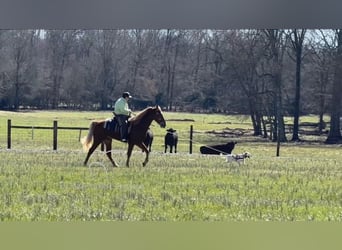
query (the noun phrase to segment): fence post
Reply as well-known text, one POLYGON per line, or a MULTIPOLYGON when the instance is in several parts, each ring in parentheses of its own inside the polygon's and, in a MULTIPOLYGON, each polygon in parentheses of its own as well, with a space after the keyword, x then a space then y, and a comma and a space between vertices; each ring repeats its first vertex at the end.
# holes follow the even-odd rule
POLYGON ((7 126, 7 149, 11 149, 11 121, 12 120, 8 119, 7 126))
POLYGON ((190 134, 189 149, 189 153, 192 154, 192 150, 193 136, 193 125, 190 125, 190 134))
POLYGON ((57 121, 54 121, 53 124, 53 150, 57 150, 57 137, 58 125, 57 121))
POLYGON ((278 124, 277 131, 277 143, 276 156, 279 157, 280 155, 280 137, 279 126, 278 124))

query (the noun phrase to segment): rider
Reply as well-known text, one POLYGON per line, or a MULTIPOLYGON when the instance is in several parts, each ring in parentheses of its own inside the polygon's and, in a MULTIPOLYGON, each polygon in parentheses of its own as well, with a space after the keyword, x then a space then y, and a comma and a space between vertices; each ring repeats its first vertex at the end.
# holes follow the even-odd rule
POLYGON ((128 119, 130 116, 132 112, 128 105, 129 98, 133 98, 132 97, 129 92, 124 92, 120 98, 115 102, 114 107, 114 114, 116 117, 119 124, 120 130, 121 141, 123 142, 127 142, 128 130, 128 119))

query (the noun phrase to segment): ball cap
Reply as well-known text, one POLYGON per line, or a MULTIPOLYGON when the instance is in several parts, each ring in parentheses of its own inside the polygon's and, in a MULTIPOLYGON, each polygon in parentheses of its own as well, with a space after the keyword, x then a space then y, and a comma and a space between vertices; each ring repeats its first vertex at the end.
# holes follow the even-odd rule
POLYGON ((124 92, 122 96, 125 98, 125 97, 132 98, 132 97, 129 92, 124 92))

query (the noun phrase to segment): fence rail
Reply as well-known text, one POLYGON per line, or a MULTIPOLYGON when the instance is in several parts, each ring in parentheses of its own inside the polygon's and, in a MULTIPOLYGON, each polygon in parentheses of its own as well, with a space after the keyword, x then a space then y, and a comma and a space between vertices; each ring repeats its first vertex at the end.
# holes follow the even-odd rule
POLYGON ((57 121, 53 121, 53 126, 30 126, 16 125, 12 125, 12 121, 8 118, 7 125, 7 149, 11 149, 12 133, 12 129, 31 129, 32 131, 32 137, 33 135, 33 130, 35 129, 48 130, 53 130, 53 136, 52 140, 53 144, 53 150, 57 150, 58 142, 58 130, 78 130, 80 131, 79 135, 79 139, 80 141, 81 131, 83 130, 87 130, 90 128, 86 127, 66 127, 58 126, 58 122, 57 121))
MULTIPOLYGON (((12 125, 12 121, 8 118, 7 127, 7 149, 11 149, 12 137, 12 129, 31 129, 32 131, 32 140, 33 138, 33 134, 35 129, 44 130, 53 130, 52 143, 53 150, 57 150, 58 146, 58 131, 61 130, 79 130, 79 138, 78 136, 79 142, 81 138, 81 134, 82 130, 87 130, 90 128, 86 127, 76 127, 62 126, 58 126, 58 122, 57 121, 53 121, 53 126, 34 126, 16 125, 12 125)), ((189 149, 189 153, 192 154, 193 150, 193 127, 191 124, 190 129, 189 149)), ((101 145, 101 149, 103 152, 104 148, 104 146, 102 143, 101 145)))

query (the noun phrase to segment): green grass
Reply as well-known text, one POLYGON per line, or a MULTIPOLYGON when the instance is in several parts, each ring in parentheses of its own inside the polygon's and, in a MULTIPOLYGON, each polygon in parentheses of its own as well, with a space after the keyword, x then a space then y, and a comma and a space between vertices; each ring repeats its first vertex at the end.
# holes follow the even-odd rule
POLYGON ((88 126, 91 119, 107 118, 108 114, 104 112, 49 112, 15 113, 0 112, 1 135, 0 166, 0 221, 168 221, 342 221, 342 165, 341 147, 318 144, 306 144, 284 143, 281 147, 281 157, 275 157, 275 143, 251 142, 240 137, 234 152, 249 151, 252 155, 245 165, 227 164, 223 156, 205 156, 198 154, 199 145, 208 141, 224 141, 228 138, 216 138, 203 132, 210 130, 221 130, 228 126, 232 128, 250 127, 246 118, 229 116, 165 113, 165 118, 170 120, 168 126, 178 130, 181 138, 186 137, 191 123, 198 132, 194 134, 195 145, 193 154, 188 154, 188 144, 187 139, 181 142, 178 154, 164 154, 162 144, 165 129, 161 129, 155 124, 152 128, 156 138, 148 165, 143 169, 142 164, 144 156, 138 149, 133 152, 130 168, 123 167, 125 162, 125 144, 117 142, 113 156, 122 167, 113 169, 104 154, 99 150, 94 153, 86 167, 82 165, 85 156, 78 141, 78 133, 60 137, 59 150, 53 152, 49 136, 36 131, 32 140, 29 130, 15 138, 15 144, 11 150, 6 150, 6 119, 12 119, 12 125, 42 125, 51 126, 53 120, 57 119, 61 126, 88 126), (172 121, 181 118, 194 118, 195 122, 172 121), (34 146, 28 143, 29 139, 35 142, 34 146))

